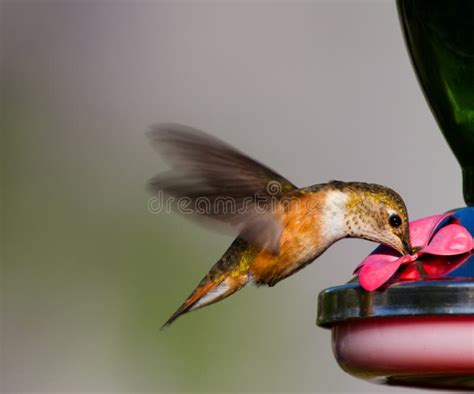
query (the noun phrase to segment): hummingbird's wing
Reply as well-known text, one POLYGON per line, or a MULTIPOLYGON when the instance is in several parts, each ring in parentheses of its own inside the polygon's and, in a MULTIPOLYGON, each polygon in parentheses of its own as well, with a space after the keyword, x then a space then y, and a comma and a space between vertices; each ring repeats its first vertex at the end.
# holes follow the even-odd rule
POLYGON ((278 250, 279 240, 282 228, 281 224, 274 214, 281 197, 298 188, 285 178, 222 141, 199 130, 176 124, 163 124, 155 127, 149 133, 152 144, 171 164, 171 169, 168 173, 159 174, 150 181, 150 187, 153 193, 159 196, 161 191, 167 196, 174 197, 173 207, 183 213, 191 213, 191 217, 202 218, 229 225, 239 232, 240 236, 257 245, 274 251, 278 250))

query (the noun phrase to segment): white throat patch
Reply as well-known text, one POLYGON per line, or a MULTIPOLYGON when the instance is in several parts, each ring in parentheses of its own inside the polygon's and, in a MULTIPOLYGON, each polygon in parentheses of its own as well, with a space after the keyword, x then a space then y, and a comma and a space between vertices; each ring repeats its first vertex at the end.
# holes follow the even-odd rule
POLYGON ((347 231, 345 222, 346 204, 349 196, 345 193, 337 190, 332 190, 327 193, 322 217, 323 225, 323 233, 326 238, 327 242, 334 242, 345 236, 347 231))

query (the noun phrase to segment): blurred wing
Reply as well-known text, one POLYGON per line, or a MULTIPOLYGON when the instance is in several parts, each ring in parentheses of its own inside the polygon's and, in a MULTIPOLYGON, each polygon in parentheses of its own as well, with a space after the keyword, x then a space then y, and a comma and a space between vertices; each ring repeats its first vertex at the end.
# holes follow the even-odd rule
POLYGON ((191 216, 208 219, 229 225, 238 230, 242 237, 251 242, 274 251, 278 248, 279 240, 282 228, 280 222, 275 218, 274 211, 277 207, 279 199, 286 193, 296 190, 296 186, 277 173, 247 156, 226 143, 199 130, 176 124, 165 124, 154 127, 149 135, 153 146, 171 163, 172 168, 169 172, 157 175, 150 182, 150 187, 153 193, 157 195, 160 191, 182 202, 173 205, 180 212, 179 205, 186 205, 187 212, 192 212, 191 216))

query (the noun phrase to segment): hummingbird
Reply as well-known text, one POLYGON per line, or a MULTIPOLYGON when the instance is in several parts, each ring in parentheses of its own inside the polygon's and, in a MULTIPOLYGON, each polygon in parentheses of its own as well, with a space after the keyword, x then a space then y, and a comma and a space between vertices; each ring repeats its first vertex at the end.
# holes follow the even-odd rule
POLYGON ((273 286, 310 264, 335 242, 345 238, 358 238, 376 242, 389 246, 403 255, 413 253, 410 242, 407 211, 404 201, 398 193, 387 187, 372 183, 335 181, 299 188, 282 176, 228 144, 200 130, 177 124, 164 124, 153 127, 149 134, 152 144, 171 164, 171 170, 156 176, 148 183, 153 194, 170 197, 178 211, 186 205, 185 214, 210 224, 215 228, 228 227, 238 235, 224 254, 212 267, 185 301, 165 323, 162 329, 174 322, 181 315, 220 301, 236 292, 248 284, 273 286))

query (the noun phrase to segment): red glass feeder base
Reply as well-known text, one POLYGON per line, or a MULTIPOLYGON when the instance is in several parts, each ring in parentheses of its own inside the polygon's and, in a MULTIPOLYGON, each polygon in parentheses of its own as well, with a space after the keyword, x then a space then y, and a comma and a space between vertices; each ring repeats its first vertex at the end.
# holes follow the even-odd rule
POLYGON ((425 316, 421 317, 408 316, 402 317, 360 319, 341 322, 332 326, 333 351, 340 366, 351 375, 379 383, 394 385, 443 389, 474 390, 474 316, 425 316))

